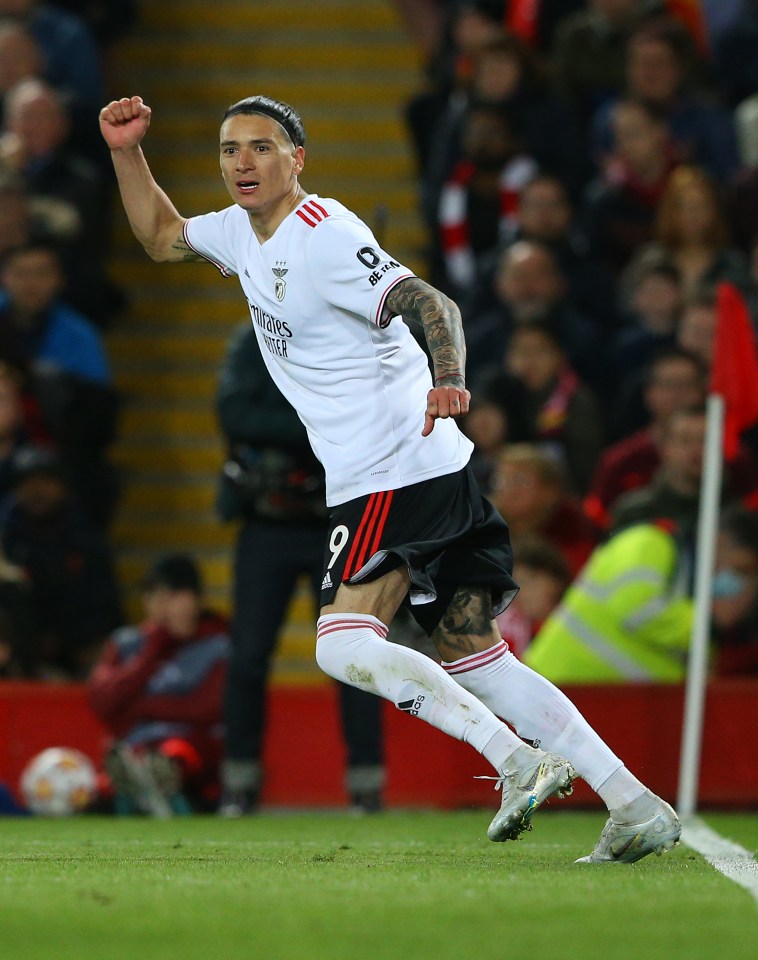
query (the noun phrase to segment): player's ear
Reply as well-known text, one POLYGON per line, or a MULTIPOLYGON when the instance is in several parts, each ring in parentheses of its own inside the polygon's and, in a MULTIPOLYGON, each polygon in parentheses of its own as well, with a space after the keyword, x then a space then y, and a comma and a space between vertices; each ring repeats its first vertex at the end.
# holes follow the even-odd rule
POLYGON ((293 168, 296 175, 298 175, 303 171, 305 160, 305 150, 301 145, 295 148, 293 156, 293 168))

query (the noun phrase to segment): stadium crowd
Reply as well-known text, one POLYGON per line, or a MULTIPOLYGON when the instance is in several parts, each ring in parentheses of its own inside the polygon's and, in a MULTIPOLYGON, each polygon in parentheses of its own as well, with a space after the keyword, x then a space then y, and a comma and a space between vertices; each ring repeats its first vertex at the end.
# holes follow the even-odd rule
MULTIPOLYGON (((692 573, 705 432, 704 404, 711 370, 720 283, 734 284, 758 324, 758 1, 737 0, 395 0, 425 63, 425 85, 407 106, 406 119, 419 170, 419 204, 429 237, 424 276, 460 304, 466 331, 471 412, 461 426, 475 444, 474 472, 511 528, 520 593, 498 622, 511 650, 560 683, 683 680, 692 609, 692 573)), ((154 611, 155 587, 202 593, 196 570, 170 564, 151 580, 144 625, 126 629, 109 531, 120 489, 107 453, 118 432, 118 404, 102 334, 127 306, 125 294, 108 277, 112 173, 95 121, 107 82, 108 51, 115 32, 138 22, 136 1, 0 0, 0 677, 90 680, 94 705, 109 723, 118 705, 113 736, 186 717, 165 714, 172 695, 156 679, 189 654, 154 611), (131 711, 127 690, 147 712, 131 711)), ((726 465, 714 599, 713 674, 758 674, 758 432, 745 432, 739 452, 726 465)), ((213 705, 203 700, 203 722, 215 731, 220 720, 228 625, 197 605, 188 634, 199 651, 213 651, 213 705)), ((184 761, 205 772, 205 758, 184 761)))

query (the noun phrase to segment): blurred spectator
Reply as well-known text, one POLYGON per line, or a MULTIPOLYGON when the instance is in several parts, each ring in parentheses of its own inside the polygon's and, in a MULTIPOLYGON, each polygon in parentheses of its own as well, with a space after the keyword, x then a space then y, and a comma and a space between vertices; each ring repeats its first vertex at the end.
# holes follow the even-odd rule
POLYGON ((713 617, 716 633, 714 672, 718 676, 758 675, 758 513, 734 507, 722 516, 717 547, 717 558, 713 587, 713 617))
POLYGON ((79 150, 91 157, 103 156, 98 140, 97 116, 104 100, 104 91, 99 52, 89 26, 77 16, 41 0, 0 0, 0 18, 16 19, 31 33, 43 54, 44 79, 64 98, 69 110, 72 124, 72 132, 79 150))
MULTIPOLYGON (((614 530, 638 523, 647 523, 662 519, 672 521, 687 536, 696 531, 699 507, 706 422, 705 413, 701 409, 675 410, 663 426, 659 446, 660 466, 650 483, 619 497, 612 512, 612 523, 614 530)), ((726 476, 721 499, 727 503, 733 494, 726 476)))
POLYGON ((717 323, 716 290, 712 287, 704 287, 685 301, 677 330, 677 342, 680 347, 698 357, 706 371, 710 373, 712 363, 717 323))
POLYGON ((5 585, 14 584, 14 595, 8 613, 13 617, 18 659, 28 677, 82 679, 86 676, 108 634, 120 621, 119 591, 110 547, 100 534, 84 520, 65 478, 60 463, 51 451, 29 446, 18 451, 14 459, 14 483, 12 492, 3 503, 0 519, 0 538, 4 560, 2 576, 5 585))
POLYGON ((622 316, 626 322, 613 337, 609 346, 609 357, 615 380, 619 384, 633 380, 658 352, 675 344, 677 327, 682 308, 682 293, 679 272, 671 260, 663 251, 652 249, 635 261, 634 270, 627 275, 626 290, 627 301, 621 305, 622 316))
POLYGON ((549 454, 530 444, 514 444, 503 451, 498 460, 490 498, 509 524, 515 555, 519 555, 521 541, 538 536, 559 550, 565 559, 572 576, 578 573, 598 541, 598 532, 583 513, 579 502, 566 491, 563 469, 549 454))
POLYGON ((551 56, 556 91, 573 105, 585 123, 605 100, 621 91, 625 82, 624 55, 629 35, 640 20, 646 5, 638 0, 588 0, 584 7, 561 22, 555 35, 551 56))
POLYGON ((550 324, 571 363, 582 377, 593 384, 602 374, 602 360, 599 339, 592 323, 574 307, 567 297, 568 286, 554 254, 545 244, 522 240, 507 247, 500 256, 493 283, 497 300, 493 309, 464 317, 468 353, 467 368, 472 382, 496 358, 504 357, 511 334, 517 327, 539 322, 550 324))
POLYGON ((113 738, 105 763, 111 779, 117 814, 141 812, 158 816, 215 809, 220 794, 219 773, 223 739, 222 700, 230 648, 229 626, 225 618, 204 605, 201 575, 195 560, 183 554, 162 555, 151 568, 143 584, 143 619, 141 623, 122 627, 113 633, 89 679, 89 699, 94 710, 113 738))
POLYGON ((433 209, 442 184, 460 158, 462 150, 461 140, 468 110, 475 104, 496 105, 507 111, 522 139, 524 152, 533 157, 540 168, 557 176, 576 190, 585 171, 584 157, 575 122, 566 106, 547 92, 535 56, 517 36, 505 34, 485 44, 478 50, 472 64, 471 74, 465 86, 454 91, 441 112, 431 145, 429 161, 424 173, 423 184, 427 207, 433 209))
MULTIPOLYGON (((603 428, 597 401, 591 391, 581 382, 572 368, 551 327, 540 322, 515 328, 505 355, 505 378, 514 377, 524 388, 522 407, 524 419, 531 441, 550 451, 553 457, 564 466, 572 491, 582 494, 586 491, 602 444, 603 428)), ((494 373, 481 384, 481 395, 497 401, 502 392, 503 373, 494 373)))
POLYGON ((641 100, 619 99, 612 109, 613 146, 600 177, 588 186, 583 206, 583 222, 592 252, 618 274, 641 245, 653 239, 657 208, 669 176, 678 159, 665 117, 653 107, 641 100))
POLYGON ((739 16, 719 37, 714 48, 715 69, 714 73, 729 105, 735 107, 746 98, 754 94, 758 89, 758 64, 755 53, 758 48, 758 0, 742 0, 742 10, 739 16))
POLYGON ((98 331, 90 322, 58 298, 64 281, 55 249, 41 244, 30 244, 8 252, 0 265, 0 358, 24 371, 33 394, 38 399, 44 425, 58 446, 71 481, 76 488, 89 517, 99 525, 108 524, 117 494, 115 476, 106 459, 106 449, 115 437, 118 400, 112 385, 106 354, 98 331))
POLYGON ((66 243, 61 247, 67 282, 67 294, 72 303, 100 325, 104 325, 123 304, 123 297, 105 275, 105 261, 109 251, 110 223, 107 181, 95 165, 66 145, 70 126, 67 110, 59 94, 50 86, 36 79, 23 80, 6 96, 5 126, 0 136, 0 171, 21 174, 31 198, 45 198, 47 211, 56 210, 57 236, 65 235, 66 243))
POLYGON ((606 528, 610 522, 610 513, 616 502, 623 494, 649 484, 660 465, 660 448, 669 418, 675 411, 699 408, 704 404, 706 390, 705 371, 698 358, 676 347, 663 348, 654 356, 647 368, 642 390, 644 409, 648 422, 643 428, 605 448, 600 456, 592 483, 585 502, 585 511, 599 527, 606 528))
MULTIPOLYGON (((659 204, 655 227, 655 240, 641 247, 628 266, 632 275, 640 260, 650 255, 650 250, 667 255, 677 269, 681 278, 683 295, 687 297, 702 287, 726 280, 743 287, 747 285, 747 268, 744 256, 730 244, 728 226, 722 205, 712 182, 702 170, 696 167, 680 166, 671 173, 659 204)), ((622 295, 626 280, 625 276, 622 280, 622 295)))
POLYGON ((19 449, 32 443, 36 445, 48 445, 49 440, 42 425, 39 412, 34 398, 25 396, 23 392, 23 377, 21 373, 0 359, 0 501, 11 491, 14 481, 14 458, 19 449))
POLYGON ((571 572, 564 556, 559 550, 541 538, 524 539, 519 545, 518 553, 514 560, 514 578, 519 585, 519 592, 511 603, 496 619, 502 637, 508 643, 510 651, 521 660, 531 641, 547 618, 557 606, 572 580, 571 572))
POLYGON ((108 48, 112 42, 122 38, 126 30, 134 25, 138 18, 138 0, 49 0, 51 5, 65 10, 75 15, 88 25, 101 51, 108 48))
POLYGON ((40 78, 43 68, 43 55, 30 31, 21 23, 8 19, 0 20, 0 122, 3 118, 5 96, 17 83, 29 78, 40 78))
MULTIPOLYGON (((638 524, 617 534, 594 552, 580 578, 572 585, 527 650, 524 659, 533 668, 556 683, 684 682, 693 615, 692 588, 693 548, 691 539, 680 534, 671 524, 638 524)), ((755 612, 758 595, 758 517, 743 510, 731 509, 722 516, 716 554, 712 614, 715 643, 711 670, 718 673, 754 672, 756 668, 755 612)))
POLYGON ((756 227, 758 223, 758 150, 754 163, 741 169, 726 185, 724 192, 725 212, 731 235, 736 246, 747 256, 751 256, 753 247, 758 234, 756 227))
MULTIPOLYGON (((609 329, 615 325, 615 288, 612 275, 599 260, 590 254, 587 239, 575 222, 573 205, 567 188, 557 177, 546 174, 538 174, 526 183, 520 193, 513 223, 506 245, 522 240, 533 241, 547 246, 554 255, 567 282, 567 294, 572 303, 601 329, 609 329)), ((491 291, 493 274, 498 258, 492 257, 492 266, 485 270, 484 283, 491 291)), ((477 306, 487 307, 491 305, 492 293, 486 299, 486 288, 477 296, 477 306)))
MULTIPOLYGON (((412 98, 407 107, 406 118, 422 178, 427 175, 437 128, 450 98, 457 93, 464 93, 469 80, 473 60, 480 48, 503 35, 502 21, 484 6, 466 2, 446 2, 443 7, 442 36, 438 45, 435 41, 433 55, 427 64, 428 88, 412 98)), ((439 20, 431 20, 431 31, 441 24, 439 20)))
MULTIPOLYGON (((696 90, 699 68, 691 37, 684 26, 676 20, 659 18, 637 28, 631 35, 627 44, 625 64, 625 95, 648 103, 668 119, 670 133, 682 158, 691 163, 701 165, 716 179, 723 179, 734 173, 739 165, 734 125, 731 113, 709 97, 696 90)), ((611 150, 611 117, 614 104, 613 100, 599 108, 592 120, 593 156, 601 166, 611 150)))
POLYGON ((506 443, 523 442, 528 439, 529 433, 524 414, 525 391, 519 381, 514 378, 499 378, 485 394, 475 389, 468 414, 460 427, 475 445, 470 462, 471 467, 485 495, 491 492, 493 474, 498 458, 506 443))
POLYGON ((537 171, 535 160, 523 153, 521 140, 512 117, 498 106, 488 104, 470 105, 464 117, 462 135, 462 158, 441 188, 435 227, 435 245, 439 250, 440 270, 437 285, 461 302, 465 299, 466 293, 476 282, 481 272, 483 259, 498 247, 514 217, 520 189, 537 171))

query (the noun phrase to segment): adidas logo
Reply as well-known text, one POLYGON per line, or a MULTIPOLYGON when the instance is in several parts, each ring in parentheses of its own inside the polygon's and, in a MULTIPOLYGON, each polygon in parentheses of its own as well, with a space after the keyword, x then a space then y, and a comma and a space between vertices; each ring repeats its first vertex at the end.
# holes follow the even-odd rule
POLYGON ((425 699, 425 695, 419 695, 418 697, 396 703, 397 708, 402 711, 414 716, 418 715, 422 704, 425 699))
POLYGON ((321 586, 321 590, 333 587, 333 585, 329 571, 327 571, 324 577, 321 586))

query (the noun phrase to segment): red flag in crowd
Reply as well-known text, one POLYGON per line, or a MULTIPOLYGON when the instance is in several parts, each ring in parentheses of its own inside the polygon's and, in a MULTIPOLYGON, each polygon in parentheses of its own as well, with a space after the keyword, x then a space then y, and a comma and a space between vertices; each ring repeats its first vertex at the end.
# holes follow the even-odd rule
POLYGON ((741 432, 758 421, 758 350, 754 328, 746 302, 739 291, 732 284, 723 282, 718 285, 717 306, 717 324, 709 392, 721 395, 725 403, 724 453, 726 460, 732 460, 738 452, 741 432))

